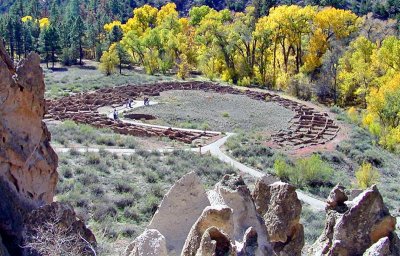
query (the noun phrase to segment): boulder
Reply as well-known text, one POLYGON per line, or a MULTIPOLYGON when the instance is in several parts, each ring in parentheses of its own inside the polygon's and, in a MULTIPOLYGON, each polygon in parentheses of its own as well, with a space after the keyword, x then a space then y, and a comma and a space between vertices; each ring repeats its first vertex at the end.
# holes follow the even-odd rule
MULTIPOLYGON (((354 199, 353 201, 346 203, 348 208, 345 212, 341 212, 334 209, 327 209, 327 222, 323 233, 310 249, 310 254, 315 255, 362 255, 365 251, 382 238, 389 236, 396 236, 393 232, 395 229, 396 219, 391 216, 386 206, 384 205, 382 197, 376 186, 372 186, 354 199)), ((383 245, 383 239, 380 244, 383 245)))
POLYGON ((348 199, 348 196, 346 195, 345 188, 339 184, 332 189, 328 197, 327 202, 326 208, 329 209, 335 209, 338 211, 343 211, 347 210, 347 207, 345 203, 348 199))
POLYGON ((135 239, 128 247, 125 252, 125 256, 166 256, 168 255, 165 237, 157 230, 153 229, 148 229, 135 239))
POLYGON ((220 182, 216 184, 214 190, 220 197, 219 201, 223 200, 223 204, 229 206, 233 211, 234 234, 232 238, 239 243, 243 243, 243 239, 245 236, 245 232, 252 226, 257 234, 258 243, 257 255, 264 255, 271 254, 272 248, 268 241, 267 231, 264 222, 257 212, 250 191, 240 175, 225 175, 220 182))
POLYGON ((208 229, 212 227, 217 228, 219 232, 224 234, 227 239, 231 240, 234 234, 233 215, 232 209, 226 206, 222 205, 218 205, 214 206, 207 206, 203 211, 199 218, 192 227, 186 240, 181 254, 183 256, 195 256, 202 244, 202 240, 203 236, 208 229))
POLYGON ((45 103, 44 96, 45 86, 43 78, 43 72, 40 66, 40 57, 34 53, 29 54, 27 58, 21 61, 14 67, 11 60, 5 52, 3 45, 0 42, 0 176, 7 182, 21 195, 39 204, 52 202, 58 177, 56 170, 58 162, 57 156, 49 144, 50 140, 50 134, 47 129, 46 125, 42 122, 45 112, 45 103))
POLYGON ((390 241, 388 237, 383 237, 370 247, 363 255, 364 256, 384 256, 391 255, 390 248, 390 241))
POLYGON ((165 237, 168 251, 171 253, 179 255, 180 254, 186 239, 192 226, 200 216, 205 208, 210 205, 207 195, 199 178, 194 171, 185 175, 173 185, 164 197, 157 211, 154 215, 148 227, 150 229, 157 229, 165 237))
POLYGON ((38 208, 27 214, 24 224, 25 230, 24 241, 29 255, 61 255, 67 252, 75 252, 76 255, 94 255, 97 243, 94 235, 85 225, 81 220, 77 219, 76 215, 72 207, 68 204, 57 202, 52 203, 38 208))
POLYGON ((289 184, 281 182, 276 182, 270 185, 261 177, 256 183, 253 193, 253 198, 257 211, 263 218, 267 229, 269 241, 272 243, 275 253, 279 254, 281 251, 284 256, 288 251, 290 255, 301 255, 301 251, 304 245, 304 233, 302 224, 299 223, 302 206, 300 201, 297 196, 295 187, 289 184))

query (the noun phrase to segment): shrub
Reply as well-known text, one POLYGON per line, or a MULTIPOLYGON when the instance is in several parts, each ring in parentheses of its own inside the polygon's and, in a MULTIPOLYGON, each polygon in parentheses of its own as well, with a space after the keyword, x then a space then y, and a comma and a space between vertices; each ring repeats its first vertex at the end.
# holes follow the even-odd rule
POLYGON ((95 153, 87 153, 87 163, 91 165, 96 165, 100 163, 101 161, 100 155, 95 153))
POLYGON ((225 118, 228 118, 230 116, 228 112, 224 112, 223 114, 222 112, 222 116, 225 118))
POLYGON ((332 113, 338 114, 342 113, 342 109, 339 107, 335 105, 336 106, 331 107, 330 110, 332 113))
POLYGON ((374 184, 378 183, 380 176, 378 170, 373 167, 370 163, 364 162, 360 167, 356 173, 355 173, 357 181, 357 184, 360 188, 365 189, 369 187, 374 184))
POLYGON ((122 193, 130 193, 134 192, 134 187, 129 184, 128 182, 124 181, 120 180, 122 181, 119 181, 114 185, 115 189, 116 192, 121 194, 122 193))
POLYGON ((350 120, 351 122, 355 124, 359 124, 360 120, 358 112, 356 108, 354 107, 350 107, 347 111, 347 116, 350 120))
POLYGON ((117 215, 117 211, 114 206, 102 203, 97 205, 96 204, 95 209, 93 215, 93 219, 96 221, 102 221, 107 217, 114 217, 117 215))
POLYGON ((275 161, 273 167, 275 171, 275 173, 281 180, 285 180, 285 181, 289 180, 290 171, 290 167, 291 168, 281 156, 279 156, 275 161))
POLYGON ((320 185, 325 182, 329 180, 333 173, 333 169, 326 163, 322 159, 320 155, 314 154, 307 158, 301 159, 297 161, 296 165, 296 169, 301 173, 302 179, 306 184, 311 185, 320 185))
POLYGON ((125 209, 127 207, 131 207, 133 205, 134 201, 134 199, 129 195, 123 195, 125 196, 120 196, 115 199, 114 204, 115 204, 117 208, 121 209, 125 209))

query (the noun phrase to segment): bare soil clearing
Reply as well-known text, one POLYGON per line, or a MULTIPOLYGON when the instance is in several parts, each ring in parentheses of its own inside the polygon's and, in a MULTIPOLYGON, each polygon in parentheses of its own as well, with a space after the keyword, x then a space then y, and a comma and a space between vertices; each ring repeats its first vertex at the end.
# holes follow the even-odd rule
MULTIPOLYGON (((186 128, 190 125, 200 128, 206 124, 210 130, 229 132, 239 129, 244 131, 259 130, 265 130, 275 132, 288 126, 288 122, 293 118, 294 112, 272 102, 266 102, 253 100, 243 95, 219 94, 210 92, 196 91, 165 91, 153 99, 160 104, 133 110, 129 113, 148 115, 154 116, 158 119, 144 122, 155 124, 186 128)), ((130 114, 124 114, 128 119, 130 114)))

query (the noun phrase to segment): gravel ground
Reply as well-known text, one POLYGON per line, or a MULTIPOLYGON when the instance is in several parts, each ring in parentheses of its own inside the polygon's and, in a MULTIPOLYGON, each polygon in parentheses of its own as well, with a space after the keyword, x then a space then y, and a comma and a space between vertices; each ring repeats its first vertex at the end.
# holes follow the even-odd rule
POLYGON ((233 131, 237 129, 245 131, 257 130, 269 132, 277 131, 288 126, 288 121, 294 116, 294 112, 271 102, 263 102, 251 99, 246 96, 240 95, 224 95, 216 93, 197 91, 167 91, 161 93, 160 97, 153 97, 149 100, 160 102, 157 105, 136 109, 131 113, 149 114, 158 118, 154 121, 147 121, 149 123, 187 128, 205 129, 219 131, 233 131))

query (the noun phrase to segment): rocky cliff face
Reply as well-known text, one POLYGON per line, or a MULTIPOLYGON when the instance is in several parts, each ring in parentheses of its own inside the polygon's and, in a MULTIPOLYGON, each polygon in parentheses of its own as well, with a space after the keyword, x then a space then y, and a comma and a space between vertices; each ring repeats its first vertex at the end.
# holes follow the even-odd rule
POLYGON ((0 46, 0 166, 0 176, 6 181, 21 195, 39 204, 44 202, 48 203, 53 200, 54 192, 58 176, 56 171, 58 160, 57 156, 49 144, 50 136, 46 126, 42 121, 45 111, 45 105, 44 94, 45 86, 43 78, 43 73, 40 67, 40 59, 38 55, 33 53, 23 60, 15 67, 2 46, 0 46))
POLYGON ((33 53, 29 54, 27 58, 21 61, 15 66, 7 54, 0 40, 0 256, 37 255, 65 255, 65 252, 75 252, 67 255, 94 255, 96 241, 91 231, 86 228, 83 222, 78 220, 72 208, 68 205, 60 203, 52 203, 58 177, 57 168, 58 158, 49 143, 51 136, 42 120, 45 113, 45 105, 44 94, 45 88, 39 55, 33 53))

